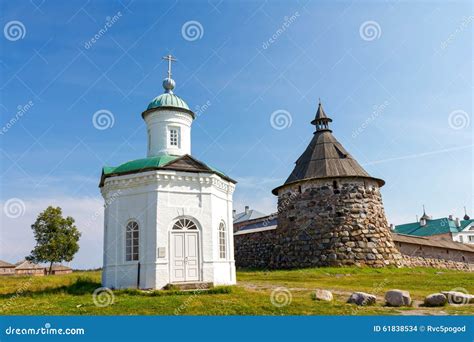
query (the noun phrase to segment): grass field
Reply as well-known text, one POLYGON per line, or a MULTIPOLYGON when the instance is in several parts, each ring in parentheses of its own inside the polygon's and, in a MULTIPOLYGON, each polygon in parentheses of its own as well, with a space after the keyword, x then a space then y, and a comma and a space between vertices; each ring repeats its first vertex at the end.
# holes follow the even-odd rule
POLYGON ((37 277, 0 277, 0 315, 202 315, 386 315, 461 314, 474 315, 474 304, 457 306, 448 305, 440 308, 427 308, 416 305, 428 294, 444 290, 462 288, 474 294, 474 273, 444 271, 423 268, 413 269, 324 268, 299 270, 266 272, 260 271, 238 271, 238 286, 217 288, 209 292, 182 292, 170 290, 144 292, 133 290, 124 290, 114 291, 112 304, 102 307, 95 305, 93 299, 93 291, 100 286, 100 272, 75 272, 69 275, 37 277), (396 288, 408 290, 416 304, 407 308, 393 308, 384 306, 383 296, 385 291, 396 288), (350 294, 355 291, 363 291, 377 295, 379 299, 376 305, 368 307, 359 307, 345 303, 350 294), (333 290, 335 300, 330 303, 311 300, 311 293, 317 288, 333 290))

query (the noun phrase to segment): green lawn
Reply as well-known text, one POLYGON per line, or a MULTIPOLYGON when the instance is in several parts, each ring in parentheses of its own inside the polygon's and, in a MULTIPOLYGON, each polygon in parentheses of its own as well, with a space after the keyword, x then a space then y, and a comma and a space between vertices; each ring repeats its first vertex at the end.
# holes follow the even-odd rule
POLYGON ((443 271, 425 268, 409 269, 329 268, 318 268, 286 271, 238 271, 238 286, 217 288, 209 292, 194 293, 169 290, 145 292, 141 291, 114 291, 114 303, 104 307, 99 307, 94 304, 92 293, 100 286, 100 272, 77 272, 68 275, 37 277, 0 277, 0 314, 5 315, 209 315, 363 315, 378 314, 385 315, 408 314, 474 314, 474 304, 459 306, 447 306, 440 308, 428 308, 415 306, 408 308, 396 308, 384 307, 382 299, 385 291, 394 288, 408 290, 415 301, 422 301, 425 295, 438 291, 462 288, 474 294, 474 273, 443 271), (352 291, 365 291, 379 296, 378 304, 370 307, 359 307, 345 303, 352 291), (310 294, 317 288, 332 290, 336 300, 330 303, 313 301, 310 294), (283 306, 272 305, 272 291, 276 303, 288 304, 283 306))

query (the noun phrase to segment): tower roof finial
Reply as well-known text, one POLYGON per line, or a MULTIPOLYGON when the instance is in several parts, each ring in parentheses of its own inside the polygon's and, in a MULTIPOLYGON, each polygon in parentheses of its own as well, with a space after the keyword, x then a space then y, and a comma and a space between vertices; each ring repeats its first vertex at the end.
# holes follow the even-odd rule
POLYGON ((426 214, 425 206, 423 203, 423 216, 422 214, 421 219, 428 220, 432 218, 430 216, 426 214))
POLYGON ((470 220, 470 218, 468 214, 467 213, 466 207, 464 205, 464 212, 465 214, 463 218, 465 220, 470 220))
POLYGON ((321 103, 321 99, 319 97, 319 102, 317 112, 315 116, 315 119, 310 123, 316 126, 316 132, 321 131, 330 131, 329 126, 329 122, 332 122, 332 119, 327 116, 323 108, 321 103))
POLYGON ((168 67, 167 76, 168 77, 163 80, 163 88, 165 89, 165 93, 172 93, 172 91, 175 87, 175 81, 171 78, 172 74, 171 70, 172 68, 172 62, 178 61, 170 54, 169 54, 161 58, 168 61, 168 67))

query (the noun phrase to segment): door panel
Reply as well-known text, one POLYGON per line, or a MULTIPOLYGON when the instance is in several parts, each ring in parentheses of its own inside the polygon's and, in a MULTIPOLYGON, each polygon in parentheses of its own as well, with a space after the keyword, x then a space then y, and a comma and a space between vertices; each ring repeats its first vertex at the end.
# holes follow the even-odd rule
POLYGON ((185 241, 183 233, 173 233, 172 236, 173 249, 172 272, 172 280, 177 282, 181 281, 185 281, 185 241))
POLYGON ((171 264, 172 281, 174 282, 199 281, 199 236, 197 232, 190 232, 174 233, 171 234, 172 246, 173 250, 171 264))
POLYGON ((185 257, 186 263, 186 281, 194 281, 199 280, 199 274, 198 269, 199 271, 198 258, 198 234, 193 232, 194 233, 186 233, 185 241, 186 259, 185 257))

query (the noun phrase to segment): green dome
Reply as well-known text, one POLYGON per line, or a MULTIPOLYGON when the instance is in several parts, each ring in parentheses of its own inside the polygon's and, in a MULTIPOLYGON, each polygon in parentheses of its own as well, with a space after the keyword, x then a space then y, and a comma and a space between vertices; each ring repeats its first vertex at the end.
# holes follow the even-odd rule
POLYGON ((165 93, 160 95, 153 99, 150 103, 147 108, 148 110, 150 109, 162 107, 172 107, 190 110, 189 107, 184 100, 183 100, 178 96, 172 93, 165 93))

